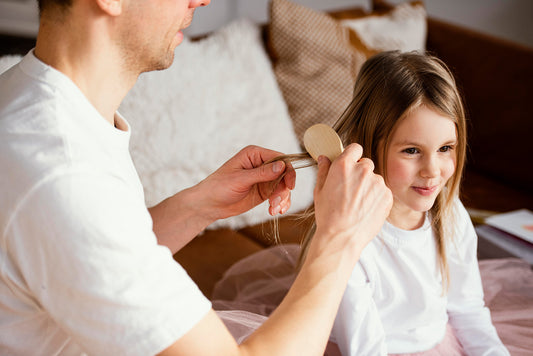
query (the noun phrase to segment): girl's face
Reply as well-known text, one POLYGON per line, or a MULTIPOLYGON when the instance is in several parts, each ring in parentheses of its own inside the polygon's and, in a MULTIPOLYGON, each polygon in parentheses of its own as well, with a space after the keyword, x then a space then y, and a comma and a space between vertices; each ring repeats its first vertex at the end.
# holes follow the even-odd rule
POLYGON ((441 115, 425 105, 421 105, 398 123, 392 134, 387 154, 385 158, 386 166, 386 181, 393 194, 394 200, 392 209, 388 219, 390 223, 400 228, 408 230, 416 229, 422 225, 425 213, 433 206, 436 198, 455 171, 456 161, 456 154, 455 150, 457 142, 456 129, 454 122, 450 119, 441 115))

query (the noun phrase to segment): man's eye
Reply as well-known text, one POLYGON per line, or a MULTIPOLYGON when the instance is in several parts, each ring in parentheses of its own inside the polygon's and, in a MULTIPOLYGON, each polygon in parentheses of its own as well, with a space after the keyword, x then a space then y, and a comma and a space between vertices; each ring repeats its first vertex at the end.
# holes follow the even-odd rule
POLYGON ((408 148, 406 149, 405 149, 402 151, 408 154, 415 154, 419 151, 415 148, 408 148))

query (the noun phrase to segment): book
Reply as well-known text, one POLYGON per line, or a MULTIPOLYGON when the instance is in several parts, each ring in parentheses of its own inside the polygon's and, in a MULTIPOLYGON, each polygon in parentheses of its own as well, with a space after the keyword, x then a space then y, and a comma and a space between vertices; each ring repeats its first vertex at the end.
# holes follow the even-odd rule
POLYGON ((532 244, 533 244, 533 212, 526 209, 521 209, 513 211, 490 216, 485 219, 486 224, 508 233, 532 244))
MULTIPOLYGON (((492 227, 488 225, 479 225, 474 228, 480 240, 479 247, 485 246, 484 249, 486 249, 487 244, 483 241, 488 241, 493 245, 510 255, 524 260, 533 265, 533 244, 497 228, 492 227)), ((506 257, 504 256, 493 256, 489 258, 506 257)))

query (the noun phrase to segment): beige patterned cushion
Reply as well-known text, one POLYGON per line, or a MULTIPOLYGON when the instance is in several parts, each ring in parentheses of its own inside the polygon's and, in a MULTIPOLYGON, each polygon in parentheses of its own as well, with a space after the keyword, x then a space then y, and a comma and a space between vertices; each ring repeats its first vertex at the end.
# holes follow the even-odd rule
POLYGON ((367 14, 361 11, 346 11, 330 15, 284 0, 272 0, 270 11, 269 46, 274 58, 274 71, 290 113, 296 134, 302 145, 303 134, 308 127, 319 122, 331 125, 336 121, 351 100, 356 76, 361 66, 368 57, 382 50, 406 49, 399 44, 406 44, 409 48, 423 50, 426 33, 425 11, 420 2, 413 2, 367 14))
POLYGON ((275 74, 289 109, 296 133, 300 141, 306 128, 315 123, 321 122, 331 125, 335 122, 351 99, 357 71, 366 58, 361 52, 354 51, 350 44, 350 30, 328 15, 285 0, 273 0, 271 4, 271 21, 269 29, 270 46, 275 58, 275 74))

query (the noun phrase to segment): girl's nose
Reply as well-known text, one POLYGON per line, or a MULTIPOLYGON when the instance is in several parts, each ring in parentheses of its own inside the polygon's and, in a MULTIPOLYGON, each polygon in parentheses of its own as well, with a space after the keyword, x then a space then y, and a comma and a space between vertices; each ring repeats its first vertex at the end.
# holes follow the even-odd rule
POLYGON ((435 177, 439 175, 439 171, 438 159, 433 155, 429 155, 424 158, 423 164, 420 171, 421 176, 425 178, 431 178, 435 177))

